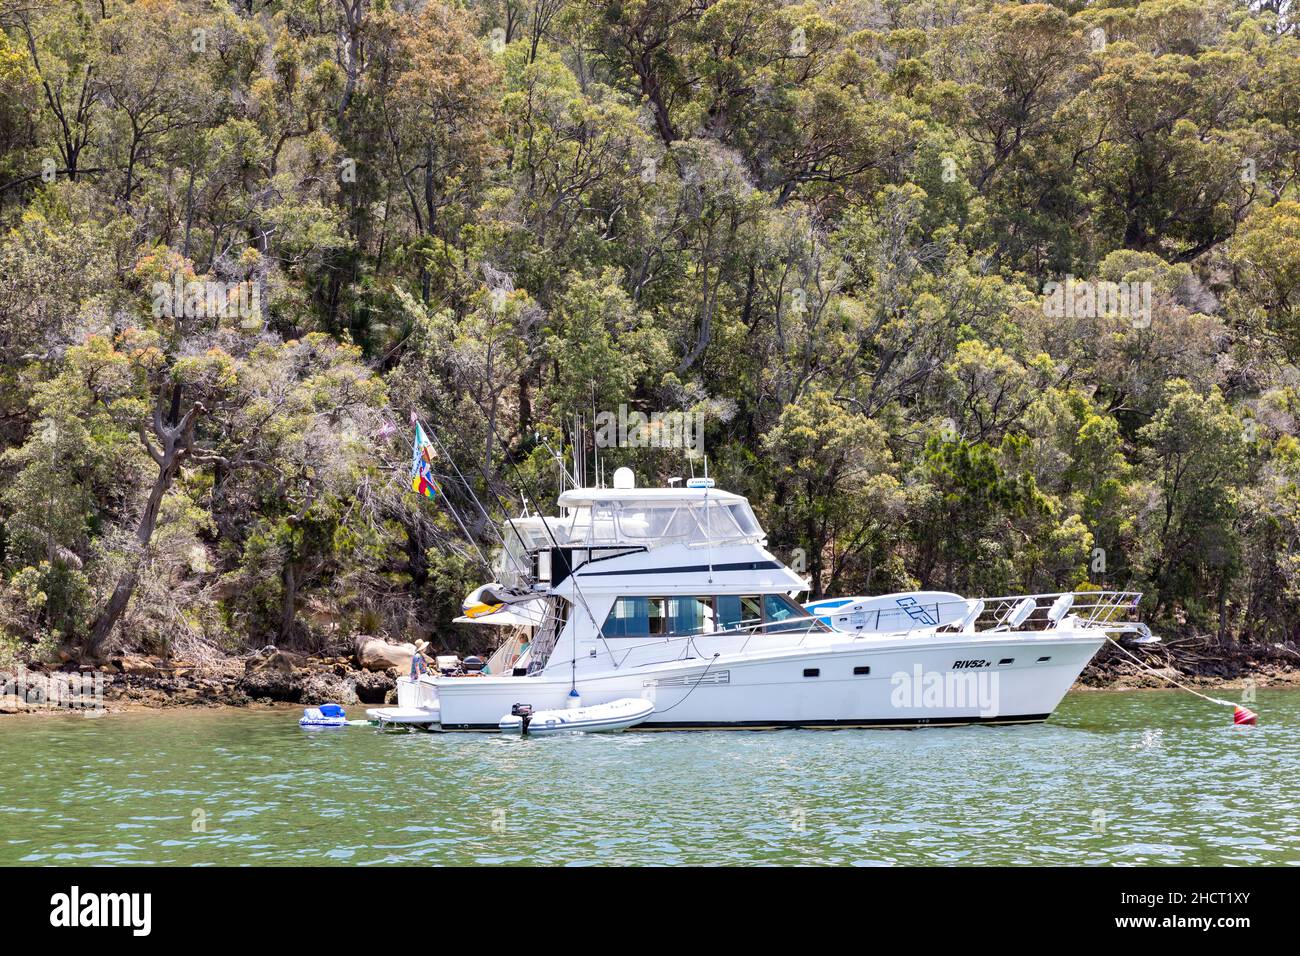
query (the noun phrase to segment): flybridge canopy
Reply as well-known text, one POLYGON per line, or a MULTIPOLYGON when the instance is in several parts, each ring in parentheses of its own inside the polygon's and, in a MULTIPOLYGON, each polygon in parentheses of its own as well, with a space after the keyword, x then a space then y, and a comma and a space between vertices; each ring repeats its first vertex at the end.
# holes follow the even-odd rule
POLYGON ((557 500, 566 513, 559 516, 532 516, 508 520, 502 528, 504 547, 496 562, 499 580, 508 587, 525 588, 540 582, 552 582, 551 549, 580 549, 585 554, 566 558, 570 570, 586 560, 608 556, 626 549, 644 550, 669 545, 706 546, 762 544, 765 536, 744 496, 705 488, 584 488, 565 491, 557 500))
POLYGON ((564 492, 559 498, 559 504, 569 512, 557 521, 564 533, 561 543, 585 546, 635 545, 649 547, 665 544, 702 544, 759 542, 765 537, 746 499, 739 495, 706 488, 646 488, 642 489, 576 489, 564 492))
POLYGON ((711 503, 748 503, 743 496, 713 488, 687 488, 633 488, 629 489, 583 488, 565 491, 559 496, 558 505, 567 508, 587 507, 600 504, 641 502, 659 507, 678 502, 703 504, 706 500, 711 503))

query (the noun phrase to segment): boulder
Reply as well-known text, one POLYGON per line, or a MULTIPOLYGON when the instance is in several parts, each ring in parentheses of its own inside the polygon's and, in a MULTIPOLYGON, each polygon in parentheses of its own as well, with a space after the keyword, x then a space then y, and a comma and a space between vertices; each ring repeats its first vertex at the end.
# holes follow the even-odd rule
POLYGON ((159 660, 136 655, 125 655, 112 661, 120 673, 142 676, 157 676, 163 663, 159 660))
POLYGON ((297 673, 304 660, 300 655, 268 645, 244 662, 244 676, 238 682, 237 689, 252 699, 268 698, 275 701, 300 702, 304 693, 303 678, 297 673))
POLYGON ((364 671, 358 671, 353 676, 356 696, 361 703, 370 704, 381 704, 388 703, 388 695, 391 690, 395 693, 395 681, 385 673, 364 671))
POLYGON ((309 705, 316 705, 324 703, 335 703, 346 706, 358 703, 358 698, 353 680, 349 678, 341 678, 329 671, 317 671, 307 675, 301 682, 300 702, 309 705))
POLYGON ((297 668, 303 666, 303 659, 300 655, 268 645, 260 650, 257 654, 245 662, 245 675, 255 672, 275 672, 283 674, 290 674, 297 668))
POLYGON ((372 637, 357 638, 356 651, 358 665, 365 670, 382 672, 393 668, 402 673, 408 672, 416 649, 413 643, 394 644, 372 637))
POLYGON ((273 701, 297 702, 301 699, 303 691, 302 685, 297 675, 292 672, 287 673, 272 669, 249 671, 237 684, 237 690, 252 699, 269 699, 273 701))

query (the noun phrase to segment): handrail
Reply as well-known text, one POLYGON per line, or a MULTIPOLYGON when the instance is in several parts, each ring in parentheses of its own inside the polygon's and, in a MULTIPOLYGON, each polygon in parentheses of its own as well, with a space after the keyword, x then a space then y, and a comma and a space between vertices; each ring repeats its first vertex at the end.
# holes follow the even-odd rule
MULTIPOLYGON (((1068 594, 1074 599, 1064 620, 1072 619, 1082 626, 1089 627, 1137 623, 1135 613, 1142 596, 1139 591, 1083 590, 983 597, 984 609, 971 625, 981 630, 1005 625, 1018 606, 1027 599, 1033 600, 1035 605, 1026 618, 1015 628, 1019 631, 1049 629, 1063 622, 1052 622, 1049 613, 1055 601, 1068 594)), ((946 607, 966 608, 970 606, 970 598, 957 602, 939 602, 926 608, 934 607, 936 619, 942 619, 940 609, 946 607)), ((908 631, 931 630, 935 628, 907 628, 908 631)))
MULTIPOLYGON (((1124 613, 1136 609, 1142 597, 1142 592, 1098 590, 999 596, 910 606, 934 611, 934 620, 942 620, 941 607, 960 607, 964 612, 978 599, 986 606, 971 627, 975 631, 986 631, 1004 622, 1018 605, 1027 598, 1035 600, 1033 611, 1016 627, 1015 632, 1048 630, 1055 624, 1047 616, 1055 600, 1068 593, 1075 599, 1065 620, 1073 619, 1086 628, 1102 626, 1108 630, 1149 633, 1144 625, 1124 613)), ((744 653, 753 636, 764 633, 803 636, 795 646, 803 646, 812 633, 853 634, 827 627, 820 618, 833 615, 833 612, 766 622, 758 619, 744 619, 710 631, 702 630, 684 633, 611 637, 618 648, 625 651, 624 660, 637 648, 681 642, 684 654, 697 638, 736 635, 746 637, 737 653, 744 653)), ((559 637, 551 617, 544 620, 534 644, 529 673, 535 673, 542 668, 559 637)), ((882 631, 878 629, 881 609, 876 609, 877 630, 858 632, 857 637, 932 634, 948 625, 942 624, 882 631)), ((903 608, 885 608, 884 612, 910 618, 903 608)))
POLYGON ((1074 598, 1067 616, 1086 626, 1135 622, 1135 613, 1143 593, 1134 591, 1085 590, 1077 591, 1014 595, 984 598, 987 611, 1003 621, 1019 603, 1028 598, 1034 600, 1036 605, 1030 615, 1020 626, 1020 630, 1047 629, 1052 623, 1048 615, 1054 601, 1067 594, 1074 598))

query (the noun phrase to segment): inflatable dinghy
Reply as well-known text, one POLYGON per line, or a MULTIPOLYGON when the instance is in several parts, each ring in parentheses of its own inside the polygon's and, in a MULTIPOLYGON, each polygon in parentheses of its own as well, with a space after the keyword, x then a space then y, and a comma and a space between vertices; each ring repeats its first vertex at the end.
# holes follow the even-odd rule
POLYGON ((515 704, 510 714, 502 717, 498 725, 501 732, 511 734, 543 735, 576 732, 606 732, 623 730, 640 724, 654 713, 654 703, 641 698, 625 698, 606 703, 569 709, 534 711, 529 705, 515 704))
POLYGON ((349 726, 349 722, 342 706, 335 704, 323 704, 318 707, 311 707, 305 708, 303 716, 299 719, 299 726, 305 728, 328 728, 349 726))

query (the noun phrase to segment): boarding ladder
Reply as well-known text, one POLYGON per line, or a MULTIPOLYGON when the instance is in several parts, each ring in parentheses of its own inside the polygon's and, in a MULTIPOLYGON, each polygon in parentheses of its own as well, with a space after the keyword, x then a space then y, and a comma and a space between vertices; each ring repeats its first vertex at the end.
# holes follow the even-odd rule
POLYGON ((565 617, 556 610, 561 606, 559 601, 552 599, 546 602, 542 621, 531 646, 529 664, 527 674, 531 676, 542 671, 554 650, 563 629, 565 617))

